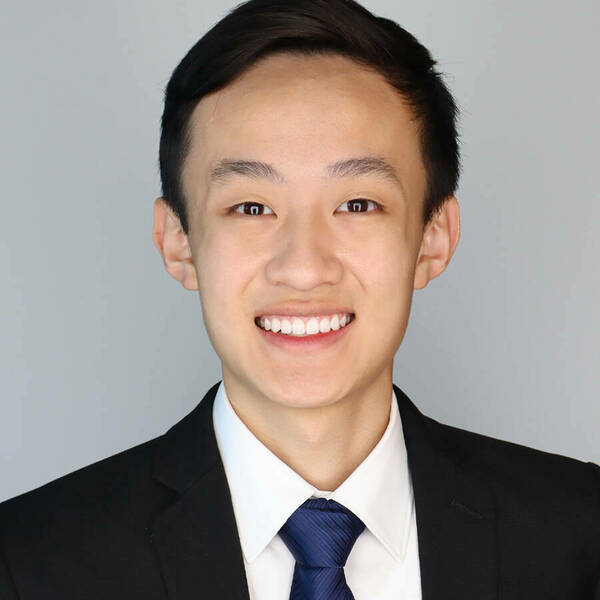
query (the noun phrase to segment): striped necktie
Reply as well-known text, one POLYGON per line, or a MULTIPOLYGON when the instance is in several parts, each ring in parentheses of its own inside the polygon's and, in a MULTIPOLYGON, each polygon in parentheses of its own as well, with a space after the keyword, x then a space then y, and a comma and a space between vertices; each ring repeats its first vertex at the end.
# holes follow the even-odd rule
POLYGON ((350 552, 358 537, 365 528, 365 524, 351 511, 336 501, 323 498, 310 498, 303 503, 288 519, 278 533, 296 560, 290 595, 290 600, 354 600, 354 596, 347 584, 344 573, 344 567, 350 552))

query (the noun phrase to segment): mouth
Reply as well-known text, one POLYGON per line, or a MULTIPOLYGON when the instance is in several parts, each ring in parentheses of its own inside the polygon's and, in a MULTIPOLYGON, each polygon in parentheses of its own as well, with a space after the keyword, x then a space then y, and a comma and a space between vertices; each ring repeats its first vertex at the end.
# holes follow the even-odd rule
POLYGON ((255 325, 264 331, 290 337, 309 337, 318 336, 337 331, 346 327, 355 320, 355 313, 336 313, 328 315, 316 315, 308 317, 280 316, 259 316, 254 319, 255 325))
POLYGON ((255 317, 255 324, 260 337, 272 348, 296 355, 319 353, 339 343, 353 331, 356 318, 354 313, 344 313, 348 317, 340 320, 338 315, 329 315, 321 320, 317 317, 311 317, 300 319, 293 317, 272 318, 264 317, 255 317), (304 320, 308 321, 305 325, 304 320))

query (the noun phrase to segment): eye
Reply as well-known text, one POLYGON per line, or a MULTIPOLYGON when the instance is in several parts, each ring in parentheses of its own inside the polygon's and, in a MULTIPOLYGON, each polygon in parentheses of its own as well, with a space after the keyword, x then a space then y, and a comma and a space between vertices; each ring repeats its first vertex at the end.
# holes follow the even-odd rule
MULTIPOLYGON (((235 213, 250 216, 262 216, 265 214, 274 214, 272 210, 262 203, 252 202, 245 202, 234 206, 228 211, 231 213, 235 213), (264 209, 271 211, 270 213, 265 213, 264 209), (242 209, 241 212, 237 209, 242 209)), ((358 213, 366 213, 381 210, 381 205, 373 200, 358 198, 344 202, 341 206, 349 205, 350 209, 341 212, 358 213), (369 203, 376 207, 375 211, 361 210, 367 208, 369 203)))
POLYGON ((255 202, 244 202, 246 203, 241 203, 232 207, 228 212, 242 214, 252 216, 261 216, 266 213, 260 209, 266 209, 271 211, 272 214, 272 210, 263 204, 255 202), (241 213, 236 209, 238 209, 242 207, 242 211, 241 213), (243 207, 249 207, 247 210, 243 207))
POLYGON ((367 207, 369 202, 376 207, 376 211, 381 209, 381 205, 375 201, 361 198, 357 198, 344 202, 341 206, 349 205, 349 210, 341 212, 360 213, 374 212, 375 211, 361 210, 367 207))

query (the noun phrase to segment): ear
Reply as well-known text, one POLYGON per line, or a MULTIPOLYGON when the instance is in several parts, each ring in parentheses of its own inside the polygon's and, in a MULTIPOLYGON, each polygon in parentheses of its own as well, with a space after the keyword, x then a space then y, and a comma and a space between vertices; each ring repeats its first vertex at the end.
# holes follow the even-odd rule
POLYGON ((179 219, 163 198, 159 197, 155 200, 154 211, 153 240, 162 257, 167 272, 189 290, 198 290, 198 282, 192 255, 187 236, 183 230, 179 219))
POLYGON ((414 279, 414 289, 423 289, 430 280, 441 274, 449 263, 458 243, 460 235, 460 213, 457 199, 453 196, 448 196, 440 209, 426 226, 416 264, 414 279))

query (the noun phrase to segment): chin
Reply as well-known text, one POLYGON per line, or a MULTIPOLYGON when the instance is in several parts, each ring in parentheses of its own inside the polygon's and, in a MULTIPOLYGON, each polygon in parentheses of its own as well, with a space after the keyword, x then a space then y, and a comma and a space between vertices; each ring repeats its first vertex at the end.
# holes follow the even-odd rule
POLYGON ((274 402, 292 408, 313 408, 324 407, 334 403, 348 392, 350 387, 347 381, 342 379, 338 380, 320 381, 314 377, 291 374, 289 376, 281 379, 271 379, 267 386, 259 385, 265 395, 274 402))

